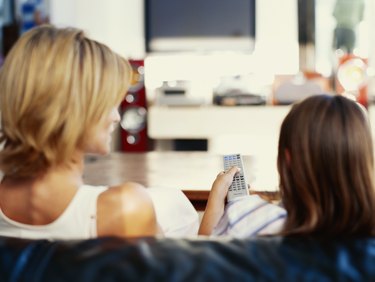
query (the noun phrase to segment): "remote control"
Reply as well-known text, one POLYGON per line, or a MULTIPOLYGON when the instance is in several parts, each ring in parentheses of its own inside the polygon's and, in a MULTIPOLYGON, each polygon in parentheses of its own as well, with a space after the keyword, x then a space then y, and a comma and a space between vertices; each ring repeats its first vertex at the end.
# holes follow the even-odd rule
POLYGON ((249 195, 248 187, 246 179, 244 172, 244 168, 242 158, 240 154, 234 154, 230 155, 224 155, 223 157, 224 165, 224 169, 225 171, 229 169, 233 166, 237 166, 241 169, 240 172, 235 175, 232 184, 229 188, 227 196, 227 201, 230 201, 238 197, 241 197, 249 195))

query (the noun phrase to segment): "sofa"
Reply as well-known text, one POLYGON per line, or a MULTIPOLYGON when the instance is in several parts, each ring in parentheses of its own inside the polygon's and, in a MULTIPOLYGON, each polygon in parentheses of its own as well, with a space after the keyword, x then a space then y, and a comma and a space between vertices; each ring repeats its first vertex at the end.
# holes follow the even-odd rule
POLYGON ((375 239, 371 238, 341 239, 324 241, 308 238, 261 237, 254 239, 215 239, 199 238, 195 239, 167 238, 140 238, 124 239, 112 237, 84 240, 64 240, 56 241, 23 239, 0 237, 0 281, 49 281, 166 281, 308 281, 375 281, 375 239))

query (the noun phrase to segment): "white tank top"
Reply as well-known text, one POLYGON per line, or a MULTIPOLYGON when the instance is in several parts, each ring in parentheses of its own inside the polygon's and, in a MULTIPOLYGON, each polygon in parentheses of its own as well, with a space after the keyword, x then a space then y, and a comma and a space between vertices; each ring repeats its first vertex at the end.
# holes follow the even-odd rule
POLYGON ((48 239, 52 240, 63 239, 85 239, 97 237, 96 221, 97 201, 98 195, 108 188, 104 186, 98 186, 82 185, 78 190, 71 202, 61 215, 54 222, 44 225, 30 225, 17 222, 7 217, 0 208, 0 235, 4 236, 33 239, 48 239))

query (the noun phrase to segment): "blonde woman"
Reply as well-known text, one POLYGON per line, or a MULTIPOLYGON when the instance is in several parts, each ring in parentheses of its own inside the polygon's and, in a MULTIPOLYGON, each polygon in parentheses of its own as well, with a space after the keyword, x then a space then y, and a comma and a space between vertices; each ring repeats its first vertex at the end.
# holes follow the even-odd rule
POLYGON ((27 32, 20 38, 6 58, 0 74, 1 142, 4 148, 0 153, 0 168, 4 175, 0 184, 0 235, 28 238, 71 239, 79 239, 110 235, 127 237, 158 234, 159 230, 152 201, 141 185, 134 183, 127 183, 114 187, 92 187, 84 184, 82 178, 85 153, 106 154, 110 151, 111 134, 120 118, 117 109, 127 90, 130 82, 131 69, 127 61, 102 44, 87 38, 82 31, 70 28, 60 29, 50 26, 41 26, 27 32))

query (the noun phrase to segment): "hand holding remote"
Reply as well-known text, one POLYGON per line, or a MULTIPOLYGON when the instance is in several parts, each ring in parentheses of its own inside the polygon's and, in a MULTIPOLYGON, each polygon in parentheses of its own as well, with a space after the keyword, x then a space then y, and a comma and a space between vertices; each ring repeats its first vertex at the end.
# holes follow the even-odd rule
POLYGON ((231 155, 224 155, 223 159, 224 163, 224 167, 225 171, 229 169, 230 167, 235 166, 239 168, 240 170, 233 178, 233 182, 229 188, 227 196, 227 200, 228 202, 236 198, 249 195, 248 186, 244 172, 244 168, 242 158, 240 154, 235 154, 231 155))

